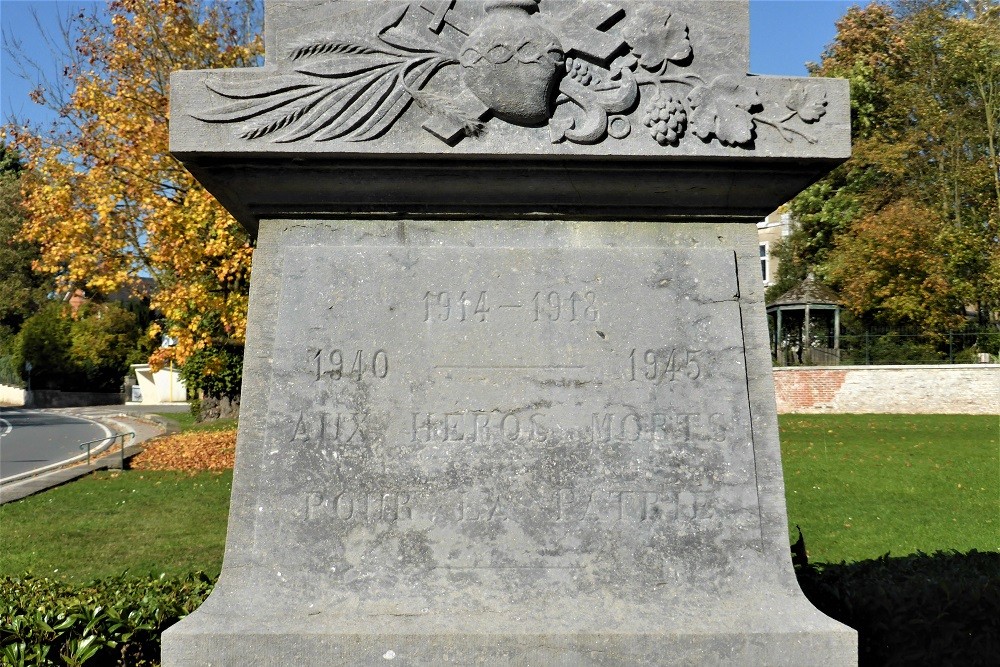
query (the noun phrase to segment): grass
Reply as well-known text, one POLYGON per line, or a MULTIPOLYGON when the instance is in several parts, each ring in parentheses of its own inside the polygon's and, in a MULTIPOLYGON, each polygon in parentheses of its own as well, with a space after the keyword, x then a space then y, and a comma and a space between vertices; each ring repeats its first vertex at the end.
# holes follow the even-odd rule
POLYGON ((195 432, 229 430, 237 427, 237 419, 218 419, 205 422, 196 422, 194 415, 189 412, 172 412, 158 415, 168 426, 177 431, 182 432, 195 432))
MULTIPOLYGON (((878 557, 889 551, 894 555, 941 550, 1000 551, 1000 420, 995 416, 785 415, 780 418, 789 524, 801 526, 813 562, 855 561, 878 557)), ((135 574, 178 574, 195 570, 218 574, 224 545, 232 475, 129 472, 100 473, 29 498, 0 506, 0 574, 20 575, 28 572, 79 581, 119 574, 126 569, 135 574)))
POLYGON ((1000 551, 1000 418, 993 416, 929 415, 783 415, 780 422, 789 523, 793 533, 796 523, 802 528, 810 559, 817 562, 853 561, 879 557, 887 552, 899 556, 919 551, 958 550, 1000 551))
POLYGON ((214 576, 219 572, 225 538, 232 474, 201 473, 193 476, 181 473, 128 471, 96 473, 71 483, 0 507, 0 575, 22 575, 28 573, 78 582, 121 574, 125 570, 136 575, 180 574, 201 569, 214 576))

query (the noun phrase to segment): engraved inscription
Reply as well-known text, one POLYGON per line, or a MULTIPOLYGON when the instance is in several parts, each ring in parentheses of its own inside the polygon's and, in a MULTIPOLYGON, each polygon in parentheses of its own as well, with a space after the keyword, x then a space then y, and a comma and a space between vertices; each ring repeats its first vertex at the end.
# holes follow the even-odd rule
POLYGON ((490 495, 483 497, 477 494, 461 493, 457 502, 454 513, 454 518, 458 523, 472 522, 507 521, 508 517, 507 509, 499 495, 490 495))
MULTIPOLYGON (((542 494, 552 500, 541 497, 526 500, 524 509, 534 512, 541 511, 557 523, 636 524, 677 523, 711 520, 715 515, 716 492, 703 490, 625 489, 621 488, 586 490, 578 488, 562 488, 542 494)), ((472 491, 446 494, 446 498, 422 507, 415 506, 410 492, 393 490, 338 490, 328 493, 311 492, 305 495, 306 521, 337 521, 347 524, 390 524, 430 518, 433 522, 462 523, 506 522, 511 519, 510 508, 502 495, 472 491)))
POLYGON ((639 414, 634 412, 620 413, 608 413, 593 413, 591 432, 595 443, 651 441, 682 441, 686 443, 695 441, 714 442, 721 443, 726 441, 726 431, 724 414, 714 413, 707 415, 689 412, 654 412, 639 414))
POLYGON ((344 444, 361 439, 361 434, 369 415, 365 413, 355 412, 324 412, 312 413, 300 410, 288 442, 307 442, 339 443, 344 444))
POLYGON ((670 522, 710 519, 714 514, 712 503, 714 494, 706 492, 696 492, 684 490, 673 492, 658 490, 606 490, 586 492, 569 489, 560 489, 556 494, 556 521, 562 522, 637 523, 670 522))
POLYGON ((310 492, 306 497, 306 513, 308 520, 323 519, 332 519, 344 522, 372 524, 412 520, 412 511, 410 505, 410 496, 407 492, 393 491, 343 491, 330 495, 310 492))
POLYGON ((567 321, 574 322, 579 321, 596 322, 599 318, 599 312, 596 303, 596 296, 593 291, 579 292, 574 291, 567 295, 554 291, 548 292, 536 292, 533 298, 534 310, 534 321, 567 321))
POLYGON ((366 375, 378 379, 385 379, 389 371, 389 361, 388 354, 385 350, 379 349, 372 352, 360 349, 353 350, 309 348, 309 358, 312 365, 316 381, 327 380, 337 381, 346 380, 361 381, 366 375))
POLYGON ((702 364, 699 359, 702 350, 687 348, 665 347, 657 349, 649 349, 641 351, 634 348, 630 350, 628 362, 628 373, 629 381, 633 382, 644 379, 651 381, 658 385, 665 381, 672 382, 682 379, 696 380, 702 375, 702 364))
POLYGON ((466 322, 464 321, 486 322, 490 311, 487 291, 464 291, 453 293, 449 291, 434 292, 428 291, 424 296, 425 317, 423 321, 428 322, 433 320, 445 322, 449 321, 466 322))
POLYGON ((411 442, 427 444, 434 442, 528 442, 545 443, 548 438, 548 430, 543 423, 543 415, 539 413, 523 415, 495 410, 469 410, 446 413, 412 413, 411 442))
POLYGON ((600 444, 615 442, 725 442, 727 433, 725 416, 721 413, 704 414, 692 412, 593 412, 589 424, 560 424, 543 412, 522 413, 483 409, 446 412, 410 412, 409 441, 416 444, 449 443, 532 443, 539 445, 556 444, 571 436, 573 440, 600 444))
POLYGON ((562 292, 558 291, 536 291, 530 298, 522 299, 515 298, 499 299, 482 290, 426 291, 423 297, 424 322, 467 322, 484 323, 489 321, 491 314, 523 312, 533 322, 596 322, 601 319, 596 293, 592 290, 562 292))

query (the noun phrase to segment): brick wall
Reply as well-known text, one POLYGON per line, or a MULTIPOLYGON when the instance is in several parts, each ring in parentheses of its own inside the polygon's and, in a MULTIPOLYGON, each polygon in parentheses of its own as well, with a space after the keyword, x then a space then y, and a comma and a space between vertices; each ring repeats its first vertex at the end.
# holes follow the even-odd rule
POLYGON ((940 413, 963 414, 1000 414, 1000 364, 976 365, 867 366, 853 367, 786 367, 774 369, 778 413, 876 413, 925 414, 940 413))

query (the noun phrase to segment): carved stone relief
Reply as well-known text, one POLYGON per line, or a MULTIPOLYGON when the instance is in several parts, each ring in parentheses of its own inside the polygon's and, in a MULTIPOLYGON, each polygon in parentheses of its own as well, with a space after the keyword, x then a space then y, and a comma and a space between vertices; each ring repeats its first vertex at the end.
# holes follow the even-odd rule
POLYGON ((819 141, 807 129, 826 115, 827 95, 819 85, 796 83, 783 99, 768 99, 754 86, 754 77, 699 71, 691 36, 698 28, 672 13, 669 4, 579 2, 567 13, 567 5, 543 0, 417 0, 391 5, 366 38, 358 26, 340 25, 322 40, 296 45, 289 54, 290 71, 241 84, 210 81, 204 84, 226 102, 194 117, 208 123, 240 123, 241 138, 279 143, 340 141, 363 142, 385 135, 405 113, 423 114, 422 127, 449 145, 482 134, 492 122, 548 128, 552 143, 593 144, 628 137, 638 126, 665 150, 698 141, 751 150, 761 127, 777 133, 784 141, 819 141), (454 90, 425 89, 441 69, 459 67, 461 76, 452 78, 454 90))

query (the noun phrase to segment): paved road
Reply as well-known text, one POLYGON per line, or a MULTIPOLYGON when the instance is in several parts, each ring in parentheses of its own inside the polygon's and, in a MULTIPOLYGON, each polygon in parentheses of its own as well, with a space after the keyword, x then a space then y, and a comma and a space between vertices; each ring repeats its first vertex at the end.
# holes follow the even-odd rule
POLYGON ((111 436, 110 431, 102 425, 72 415, 17 409, 0 408, 0 480, 62 461, 81 454, 79 443, 111 436))

